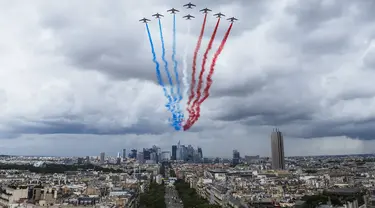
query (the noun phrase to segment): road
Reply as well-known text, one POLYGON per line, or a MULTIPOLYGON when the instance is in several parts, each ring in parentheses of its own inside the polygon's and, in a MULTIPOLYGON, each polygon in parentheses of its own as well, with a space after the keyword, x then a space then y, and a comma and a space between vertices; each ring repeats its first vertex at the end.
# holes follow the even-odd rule
POLYGON ((166 185, 165 188, 166 193, 165 194, 165 201, 167 208, 183 208, 183 204, 178 195, 178 192, 176 191, 174 186, 166 185))
MULTIPOLYGON (((174 185, 169 185, 167 182, 165 185, 165 201, 167 208, 183 208, 183 205, 181 199, 179 198, 177 190, 176 190, 174 185)), ((166 168, 165 171, 165 178, 169 178, 169 173, 170 169, 168 168, 166 168)))

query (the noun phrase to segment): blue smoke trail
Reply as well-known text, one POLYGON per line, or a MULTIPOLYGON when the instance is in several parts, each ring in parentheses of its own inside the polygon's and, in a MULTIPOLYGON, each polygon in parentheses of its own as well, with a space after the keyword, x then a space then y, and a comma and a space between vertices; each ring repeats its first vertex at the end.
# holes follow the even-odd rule
MULTIPOLYGON (((162 79, 160 69, 160 65, 156 59, 156 55, 153 42, 152 39, 148 24, 146 22, 146 28, 150 44, 153 57, 153 62, 155 63, 156 67, 156 73, 159 84, 162 86, 164 93, 165 97, 167 97, 169 102, 169 104, 166 105, 167 109, 172 112, 172 117, 174 122, 177 118, 175 114, 174 112, 173 114, 173 109, 172 109, 170 104, 172 102, 171 98, 168 94, 165 86, 162 79)), ((176 125, 172 122, 172 126, 174 126, 176 130, 181 130, 179 129, 182 127, 178 126, 177 125, 178 129, 176 129, 176 125)))
POLYGON ((180 109, 180 105, 179 104, 182 99, 181 89, 180 85, 179 74, 177 69, 178 65, 178 63, 175 57, 176 55, 176 17, 174 13, 173 16, 173 48, 172 59, 174 63, 174 71, 176 78, 177 88, 178 98, 178 102, 176 105, 177 110, 179 115, 178 114, 179 122, 181 122, 184 118, 184 116, 180 109))
POLYGON ((164 63, 164 66, 167 76, 170 86, 171 95, 169 97, 169 101, 168 105, 170 106, 171 111, 173 115, 173 121, 171 121, 176 130, 180 130, 181 128, 181 122, 179 121, 179 117, 180 117, 178 112, 176 112, 175 107, 173 104, 176 103, 177 99, 174 94, 173 83, 173 82, 172 78, 168 69, 168 63, 166 59, 165 58, 165 46, 162 29, 162 26, 160 18, 159 17, 158 24, 159 22, 159 27, 160 37, 162 45, 162 59, 164 63), (173 102, 172 100, 173 97, 173 102))

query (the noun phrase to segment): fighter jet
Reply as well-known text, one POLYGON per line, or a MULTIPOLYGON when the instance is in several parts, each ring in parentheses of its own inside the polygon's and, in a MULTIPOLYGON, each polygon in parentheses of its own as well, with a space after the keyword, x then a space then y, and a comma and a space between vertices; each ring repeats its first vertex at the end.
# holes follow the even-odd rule
POLYGON ((144 18, 139 20, 140 21, 142 21, 142 22, 147 24, 147 22, 151 20, 144 18))
POLYGON ((213 15, 216 16, 217 18, 221 18, 221 16, 225 16, 225 15, 219 12, 219 13, 213 15))
POLYGON ((185 16, 182 17, 185 18, 187 19, 185 20, 191 20, 191 18, 195 18, 195 17, 189 14, 185 16))
POLYGON ((180 11, 174 8, 173 8, 169 10, 167 10, 167 12, 171 12, 171 14, 175 14, 175 13, 180 11))
POLYGON ((157 13, 151 16, 155 16, 153 17, 158 18, 160 19, 160 17, 165 17, 161 14, 157 13))
POLYGON ((229 20, 231 22, 237 21, 238 19, 234 17, 229 18, 226 20, 229 20))
POLYGON ((204 13, 208 13, 209 11, 213 11, 207 8, 205 8, 200 10, 200 11, 204 13))
POLYGON ((192 9, 192 7, 196 7, 196 5, 195 5, 190 2, 187 4, 183 5, 183 7, 187 7, 188 9, 192 9))

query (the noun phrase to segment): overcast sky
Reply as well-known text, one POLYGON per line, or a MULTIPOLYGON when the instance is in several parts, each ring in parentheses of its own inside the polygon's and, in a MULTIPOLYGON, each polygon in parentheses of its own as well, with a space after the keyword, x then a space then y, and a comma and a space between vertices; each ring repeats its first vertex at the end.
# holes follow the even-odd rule
MULTIPOLYGON (((123 148, 139 148, 157 145, 166 151, 178 142, 202 147, 205 156, 230 156, 233 149, 238 149, 242 155, 255 155, 270 156, 270 135, 273 128, 278 127, 284 134, 286 155, 311 155, 334 154, 371 153, 375 151, 375 49, 372 45, 372 40, 375 36, 375 2, 371 0, 354 1, 350 0, 240 0, 236 1, 212 0, 196 1, 198 8, 192 11, 181 8, 185 1, 168 0, 108 1, 101 0, 83 1, 70 0, 62 1, 1 1, 0 14, 0 131, 0 154, 67 155, 97 155, 102 151, 113 156, 123 148), (177 16, 177 53, 181 74, 183 50, 189 45, 189 73, 193 53, 203 16, 196 11, 205 7, 240 19, 235 24, 226 46, 217 63, 211 90, 212 94, 202 106, 201 119, 187 132, 177 132, 166 123, 170 115, 163 106, 166 101, 156 79, 155 70, 145 28, 138 20, 157 12, 165 14, 163 21, 168 58, 170 58, 172 45, 172 16, 165 11, 172 7, 182 10, 177 16), (189 12, 197 18, 191 21, 191 34, 187 33, 187 21, 181 17, 189 12)), ((220 26, 213 50, 208 54, 211 58, 229 24, 224 20, 220 26)), ((209 16, 202 47, 206 46, 216 20, 213 16, 209 16)), ((151 21, 150 27, 160 61, 160 46, 156 21, 151 21)))

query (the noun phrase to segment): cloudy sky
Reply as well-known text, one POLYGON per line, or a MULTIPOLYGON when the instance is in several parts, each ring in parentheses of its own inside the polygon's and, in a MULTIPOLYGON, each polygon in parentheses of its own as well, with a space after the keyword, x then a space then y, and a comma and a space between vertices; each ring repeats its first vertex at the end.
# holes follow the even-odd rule
MULTIPOLYGON (((114 156, 122 148, 141 148, 156 144, 166 150, 178 142, 202 147, 205 156, 230 156, 233 149, 237 149, 243 154, 268 156, 270 152, 270 134, 276 126, 284 133, 286 155, 303 155, 372 153, 375 149, 375 41, 373 46, 372 41, 375 36, 375 2, 371 0, 354 1, 350 0, 239 0, 235 1, 207 0, 196 2, 199 8, 208 7, 214 11, 237 17, 240 21, 236 22, 226 46, 217 63, 210 98, 202 105, 201 119, 187 132, 176 132, 166 123, 170 115, 164 107, 166 101, 156 79, 155 70, 145 28, 138 20, 157 12, 165 14, 163 21, 168 59, 171 55, 172 41, 172 16, 164 12, 174 6, 182 11, 177 17, 177 54, 181 72, 183 51, 188 46, 188 64, 190 73, 193 47, 196 43, 203 15, 194 10, 188 10, 181 8, 185 1, 168 0, 108 1, 101 0, 83 1, 68 0, 64 1, 10 1, 0 0, 0 110, 0 154, 75 155, 97 155, 102 151, 114 156), (191 33, 187 34, 188 24, 181 16, 189 12, 197 17, 191 21, 191 33)), ((156 50, 160 59, 160 43, 156 21, 151 21, 150 27, 155 42, 156 50)), ((202 46, 206 46, 216 20, 210 15, 202 46)), ((217 47, 229 23, 224 20, 220 26, 211 56, 217 47)))

